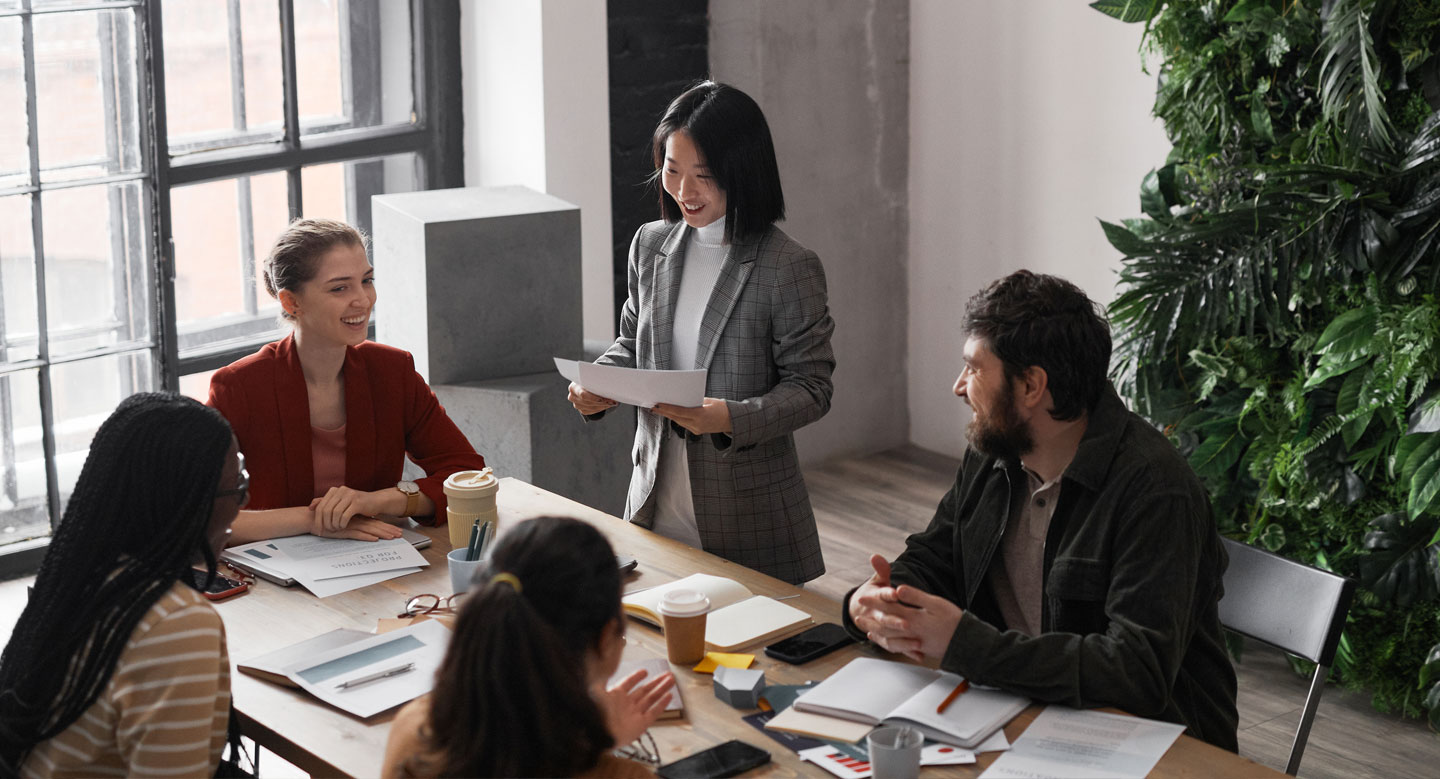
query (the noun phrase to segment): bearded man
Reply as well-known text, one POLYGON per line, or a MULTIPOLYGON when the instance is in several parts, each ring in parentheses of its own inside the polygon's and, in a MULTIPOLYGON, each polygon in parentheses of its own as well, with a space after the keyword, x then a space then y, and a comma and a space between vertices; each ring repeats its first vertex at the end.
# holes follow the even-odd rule
POLYGON ((942 499, 928 528, 908 538, 905 551, 892 563, 873 555, 874 576, 846 595, 843 613, 847 630, 884 648, 962 675, 977 684, 995 686, 1037 699, 1081 708, 1113 706, 1137 715, 1183 724, 1190 735, 1231 751, 1237 751, 1236 679, 1222 636, 1217 610, 1226 560, 1204 489, 1188 464, 1164 436, 1124 406, 1106 376, 1112 347, 1109 328, 1101 310, 1075 285, 1056 277, 1020 271, 993 283, 970 300, 965 314, 965 364, 953 389, 973 410, 968 447, 954 485, 942 499))

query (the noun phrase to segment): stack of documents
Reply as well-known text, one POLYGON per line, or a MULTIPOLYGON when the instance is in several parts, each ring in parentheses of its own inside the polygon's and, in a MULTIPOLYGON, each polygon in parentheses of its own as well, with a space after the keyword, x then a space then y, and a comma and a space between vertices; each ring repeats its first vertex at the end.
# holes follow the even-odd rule
POLYGON ((419 697, 432 689, 435 673, 444 657, 451 631, 437 620, 429 620, 377 636, 351 630, 337 630, 239 664, 240 670, 279 683, 303 689, 321 700, 356 716, 369 717, 419 697))
POLYGON ((303 535, 256 542, 226 550, 243 558, 252 559, 297 581, 320 598, 349 591, 418 571, 429 564, 408 540, 402 539, 367 541, 323 538, 311 535, 303 535))

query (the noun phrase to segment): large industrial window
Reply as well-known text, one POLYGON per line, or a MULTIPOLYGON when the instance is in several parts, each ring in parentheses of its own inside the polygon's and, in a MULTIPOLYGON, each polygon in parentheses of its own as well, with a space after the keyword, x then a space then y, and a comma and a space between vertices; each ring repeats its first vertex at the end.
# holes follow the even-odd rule
POLYGON ((460 185, 458 6, 453 0, 0 0, 0 400, 0 573, 33 567, 74 486, 94 432, 120 399, 135 392, 169 387, 203 398, 211 371, 280 336, 276 305, 265 293, 257 271, 265 250, 289 219, 302 215, 340 217, 369 230, 371 195, 460 185))

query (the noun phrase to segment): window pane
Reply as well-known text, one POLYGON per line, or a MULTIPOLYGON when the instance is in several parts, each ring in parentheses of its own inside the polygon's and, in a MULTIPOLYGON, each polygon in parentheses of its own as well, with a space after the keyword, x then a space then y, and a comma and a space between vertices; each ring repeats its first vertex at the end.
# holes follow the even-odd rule
POLYGON ((187 0, 163 3, 165 77, 169 151, 173 155, 259 143, 276 143, 283 135, 283 101, 279 15, 277 0, 237 0, 238 18, 231 16, 228 0, 187 0))
POLYGON ((0 358, 0 363, 21 361, 34 358, 37 354, 38 321, 37 316, 35 272, 31 223, 31 197, 27 195, 0 197, 0 288, 4 288, 0 300, 0 358))
POLYGON ((208 401, 210 380, 216 370, 199 373, 184 375, 179 378, 179 387, 182 394, 203 402, 208 401))
POLYGON ((20 19, 16 17, 0 18, 0 188, 29 184, 29 167, 24 72, 20 19))
POLYGON ((297 87, 302 133, 307 135, 341 129, 413 122, 410 10, 408 3, 373 0, 353 0, 347 3, 334 0, 294 0, 297 58, 297 87))
POLYGON ((374 195, 416 191, 418 187, 418 159, 415 154, 407 154, 307 167, 302 169, 302 188, 305 216, 342 219, 370 234, 371 230, 370 198, 374 195))
POLYGON ((51 368, 56 445, 56 462, 62 507, 72 493, 95 432, 124 397, 154 388, 153 371, 149 351, 141 351, 108 356, 57 365, 51 368))
POLYGON ((49 515, 46 494, 46 477, 39 399, 38 370, 33 369, 0 376, 0 546, 50 534, 49 515))
POLYGON ((136 181, 115 184, 80 187, 42 192, 47 312, 51 354, 60 355, 127 341, 148 341, 151 336, 151 279, 149 257, 148 209, 143 207, 141 185, 136 181))
POLYGON ((41 14, 33 17, 35 43, 38 131, 41 138, 39 152, 42 181, 66 181, 140 171, 141 167, 138 131, 133 12, 128 10, 41 14))
POLYGON ((87 6, 92 6, 116 3, 125 3, 129 0, 31 0, 32 8, 39 9, 46 9, 60 7, 87 6))
POLYGON ((172 189, 172 218, 176 266, 175 287, 180 354, 184 355, 222 342, 253 340, 263 334, 278 332, 278 304, 267 295, 260 279, 261 261, 286 223, 289 211, 285 172, 277 172, 172 189))

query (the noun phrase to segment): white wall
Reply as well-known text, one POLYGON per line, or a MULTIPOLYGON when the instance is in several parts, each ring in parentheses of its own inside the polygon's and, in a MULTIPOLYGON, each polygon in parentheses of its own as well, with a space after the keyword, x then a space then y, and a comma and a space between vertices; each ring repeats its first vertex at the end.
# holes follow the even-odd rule
POLYGON ((1078 2, 987 3, 911 0, 908 401, 912 443, 957 457, 964 450, 963 427, 969 413, 950 390, 961 363, 959 323, 966 300, 990 281, 1021 267, 1067 277, 1102 304, 1112 301, 1119 256, 1104 239, 1096 218, 1114 220, 1139 214, 1138 186, 1146 171, 1162 164, 1170 148, 1160 123, 1151 117, 1155 79, 1141 70, 1140 25, 1125 25, 1078 2))
POLYGON ((609 340, 614 337, 611 280, 611 224, 607 28, 605 3, 558 0, 468 0, 461 5, 461 29, 465 173, 466 186, 524 185, 581 206, 581 223, 584 339, 609 340))

